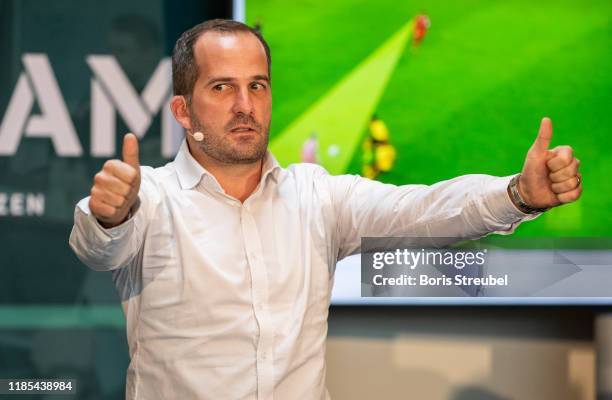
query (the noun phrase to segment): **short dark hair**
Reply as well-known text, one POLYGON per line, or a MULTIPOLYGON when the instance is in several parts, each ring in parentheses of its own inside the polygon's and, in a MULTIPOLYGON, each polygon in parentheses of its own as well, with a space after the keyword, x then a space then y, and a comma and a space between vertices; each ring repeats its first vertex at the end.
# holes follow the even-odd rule
POLYGON ((183 33, 176 42, 172 54, 172 68, 173 90, 174 95, 183 95, 190 98, 196 81, 198 76, 198 67, 196 63, 194 52, 194 45, 200 36, 209 31, 232 33, 243 32, 250 33, 256 36, 264 48, 266 55, 268 67, 268 76, 271 80, 271 56, 269 47, 267 43, 260 33, 247 25, 237 21, 222 19, 212 19, 199 24, 191 28, 183 33))

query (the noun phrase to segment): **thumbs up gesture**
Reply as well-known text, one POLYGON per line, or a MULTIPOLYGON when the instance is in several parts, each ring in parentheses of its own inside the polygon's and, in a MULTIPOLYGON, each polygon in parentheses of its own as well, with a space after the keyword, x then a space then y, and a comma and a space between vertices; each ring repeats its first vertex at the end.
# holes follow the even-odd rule
POLYGON ((135 134, 129 133, 124 136, 122 155, 123 160, 110 160, 106 161, 101 171, 95 175, 89 203, 90 210, 104 228, 109 228, 119 225, 125 221, 131 208, 137 200, 141 179, 140 174, 139 151, 138 142, 135 134))
POLYGON ((550 143, 552 136, 552 121, 548 118, 543 118, 540 127, 536 140, 528 151, 518 185, 519 192, 524 201, 530 206, 536 208, 548 208, 575 201, 579 198, 582 192, 582 178, 579 172, 580 161, 574 157, 572 148, 568 146, 558 146, 549 150, 550 143))

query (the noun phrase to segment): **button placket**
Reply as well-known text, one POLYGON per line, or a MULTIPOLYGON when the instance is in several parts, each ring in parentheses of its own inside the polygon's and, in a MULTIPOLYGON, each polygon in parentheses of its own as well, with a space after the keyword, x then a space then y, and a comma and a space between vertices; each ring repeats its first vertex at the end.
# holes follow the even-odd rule
POLYGON ((255 221, 248 208, 243 205, 241 209, 241 221, 246 255, 251 276, 252 288, 252 297, 255 316, 259 329, 259 336, 257 346, 257 367, 258 399, 273 399, 274 377, 273 362, 272 358, 273 350, 273 336, 274 332, 267 305, 268 299, 268 283, 266 267, 263 261, 263 256, 260 238, 255 221))

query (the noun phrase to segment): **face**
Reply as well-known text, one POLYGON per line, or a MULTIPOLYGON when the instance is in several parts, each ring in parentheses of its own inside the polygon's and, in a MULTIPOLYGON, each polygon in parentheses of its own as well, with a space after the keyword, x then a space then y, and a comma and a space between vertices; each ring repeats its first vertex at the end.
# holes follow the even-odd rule
POLYGON ((207 32, 200 37, 194 46, 194 51, 199 73, 188 109, 191 128, 191 133, 201 131, 205 138, 202 142, 190 141, 208 156, 222 163, 235 164, 255 163, 264 157, 268 142, 272 100, 268 72, 267 58, 263 46, 255 36, 249 33, 225 33, 207 32))

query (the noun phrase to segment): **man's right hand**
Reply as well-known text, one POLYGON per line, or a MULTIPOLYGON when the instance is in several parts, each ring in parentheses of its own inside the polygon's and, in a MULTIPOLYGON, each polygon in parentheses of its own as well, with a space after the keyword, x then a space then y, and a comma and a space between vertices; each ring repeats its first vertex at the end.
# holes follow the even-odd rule
POLYGON ((110 160, 106 161, 101 171, 95 175, 89 203, 90 210, 104 228, 111 228, 117 226, 125 221, 131 208, 137 200, 141 180, 140 171, 138 140, 134 134, 129 133, 124 136, 122 155, 123 160, 110 160))

